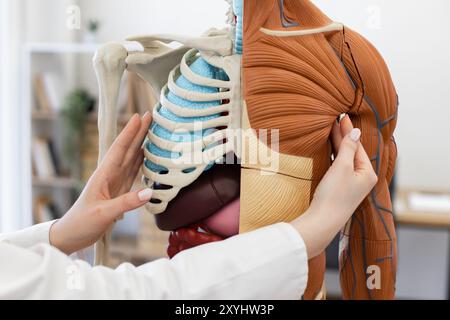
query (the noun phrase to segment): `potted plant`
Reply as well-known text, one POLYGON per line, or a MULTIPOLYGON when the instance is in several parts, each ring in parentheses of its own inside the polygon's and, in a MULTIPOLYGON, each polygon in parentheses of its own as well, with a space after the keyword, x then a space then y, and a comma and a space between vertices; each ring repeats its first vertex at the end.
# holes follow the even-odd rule
POLYGON ((94 110, 95 100, 86 89, 76 89, 69 94, 64 100, 61 111, 61 115, 65 130, 63 152, 66 160, 70 167, 71 175, 73 177, 79 178, 80 174, 80 160, 81 138, 89 113, 94 110))
POLYGON ((87 43, 96 43, 97 33, 100 26, 99 20, 91 19, 88 22, 87 28, 87 32, 84 35, 84 42, 87 43))

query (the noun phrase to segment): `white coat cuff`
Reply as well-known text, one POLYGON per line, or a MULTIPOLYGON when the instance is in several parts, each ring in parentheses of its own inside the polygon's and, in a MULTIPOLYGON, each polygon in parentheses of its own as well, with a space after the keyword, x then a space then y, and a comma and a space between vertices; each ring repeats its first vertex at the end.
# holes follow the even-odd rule
POLYGON ((43 243, 50 244, 49 234, 51 226, 58 220, 46 222, 45 223, 37 224, 31 227, 20 230, 16 232, 8 233, 0 235, 0 242, 7 242, 16 246, 24 248, 29 248, 37 244, 43 243))

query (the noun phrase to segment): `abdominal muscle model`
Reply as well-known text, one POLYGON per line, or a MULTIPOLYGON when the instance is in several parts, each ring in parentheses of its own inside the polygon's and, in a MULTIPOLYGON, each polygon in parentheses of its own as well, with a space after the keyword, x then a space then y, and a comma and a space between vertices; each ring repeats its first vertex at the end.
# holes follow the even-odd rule
MULTIPOLYGON (((185 249, 226 238, 278 222, 291 221, 306 211, 314 194, 314 190, 333 161, 329 137, 333 122, 345 113, 349 114, 355 126, 362 130, 362 141, 380 181, 359 207, 342 232, 340 242, 340 272, 343 295, 346 299, 394 299, 397 258, 396 237, 388 187, 393 175, 396 157, 396 147, 393 136, 397 118, 398 98, 387 67, 377 50, 362 36, 341 24, 332 21, 308 0, 236 0, 230 3, 230 27, 223 30, 211 29, 198 38, 172 35, 155 35, 130 38, 128 42, 107 44, 96 53, 94 63, 100 86, 99 130, 101 159, 115 137, 116 123, 116 103, 122 74, 126 69, 144 78, 160 96, 160 101, 153 109, 153 119, 144 148, 143 182, 154 190, 152 199, 146 206, 160 229, 171 231, 168 250, 170 258, 185 249), (175 49, 167 44, 171 42, 182 43, 175 49)), ((325 254, 309 261, 309 278, 303 299, 324 299, 325 254)), ((107 236, 97 246, 97 262, 104 262, 107 249, 107 236)))

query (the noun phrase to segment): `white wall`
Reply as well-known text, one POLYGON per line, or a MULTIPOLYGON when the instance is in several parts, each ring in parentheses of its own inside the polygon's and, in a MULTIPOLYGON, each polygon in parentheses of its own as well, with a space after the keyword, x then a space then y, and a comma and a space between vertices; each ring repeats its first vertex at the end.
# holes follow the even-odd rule
POLYGON ((20 195, 20 185, 21 177, 18 164, 21 156, 18 146, 21 140, 17 133, 14 129, 19 128, 20 118, 20 110, 18 110, 19 100, 19 76, 20 54, 20 43, 23 36, 21 28, 18 21, 22 11, 21 3, 10 0, 0 0, 0 63, 2 70, 0 77, 0 179, 0 232, 13 231, 21 226, 21 220, 18 214, 22 209, 20 195), (15 109, 10 107, 15 105, 15 109))
POLYGON ((76 4, 78 0, 14 0, 17 1, 22 1, 24 10, 21 22, 22 26, 25 30, 25 35, 24 40, 28 42, 66 42, 70 41, 75 37, 76 33, 68 28, 66 23, 67 19, 67 13, 66 11, 69 5, 76 4))
POLYGON ((158 1, 152 0, 116 0, 112 1, 106 0, 80 0, 80 4, 84 21, 93 18, 99 19, 102 24, 99 34, 99 40, 103 42, 115 40, 122 40, 129 36, 140 34, 171 33, 198 35, 212 27, 225 27, 225 16, 228 6, 224 0, 162 0, 158 1))

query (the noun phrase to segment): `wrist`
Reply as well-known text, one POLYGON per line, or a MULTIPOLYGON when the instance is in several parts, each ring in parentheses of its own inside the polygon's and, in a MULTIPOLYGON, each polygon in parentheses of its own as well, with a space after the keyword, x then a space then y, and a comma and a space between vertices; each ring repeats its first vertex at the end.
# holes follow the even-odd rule
POLYGON ((337 232, 334 227, 335 224, 332 220, 330 212, 332 212, 324 206, 317 206, 313 205, 299 217, 292 222, 295 229, 299 232, 305 243, 309 260, 317 256, 323 252, 331 241, 337 232))
POLYGON ((320 253, 318 247, 317 231, 317 227, 315 221, 316 220, 314 216, 313 210, 309 209, 300 216, 291 222, 291 224, 299 233, 303 240, 306 246, 308 259, 312 259, 320 253))
POLYGON ((58 249, 64 253, 68 255, 69 255, 73 252, 70 252, 65 244, 64 239, 61 232, 61 222, 59 219, 54 222, 50 228, 49 233, 49 244, 54 247, 58 249))

